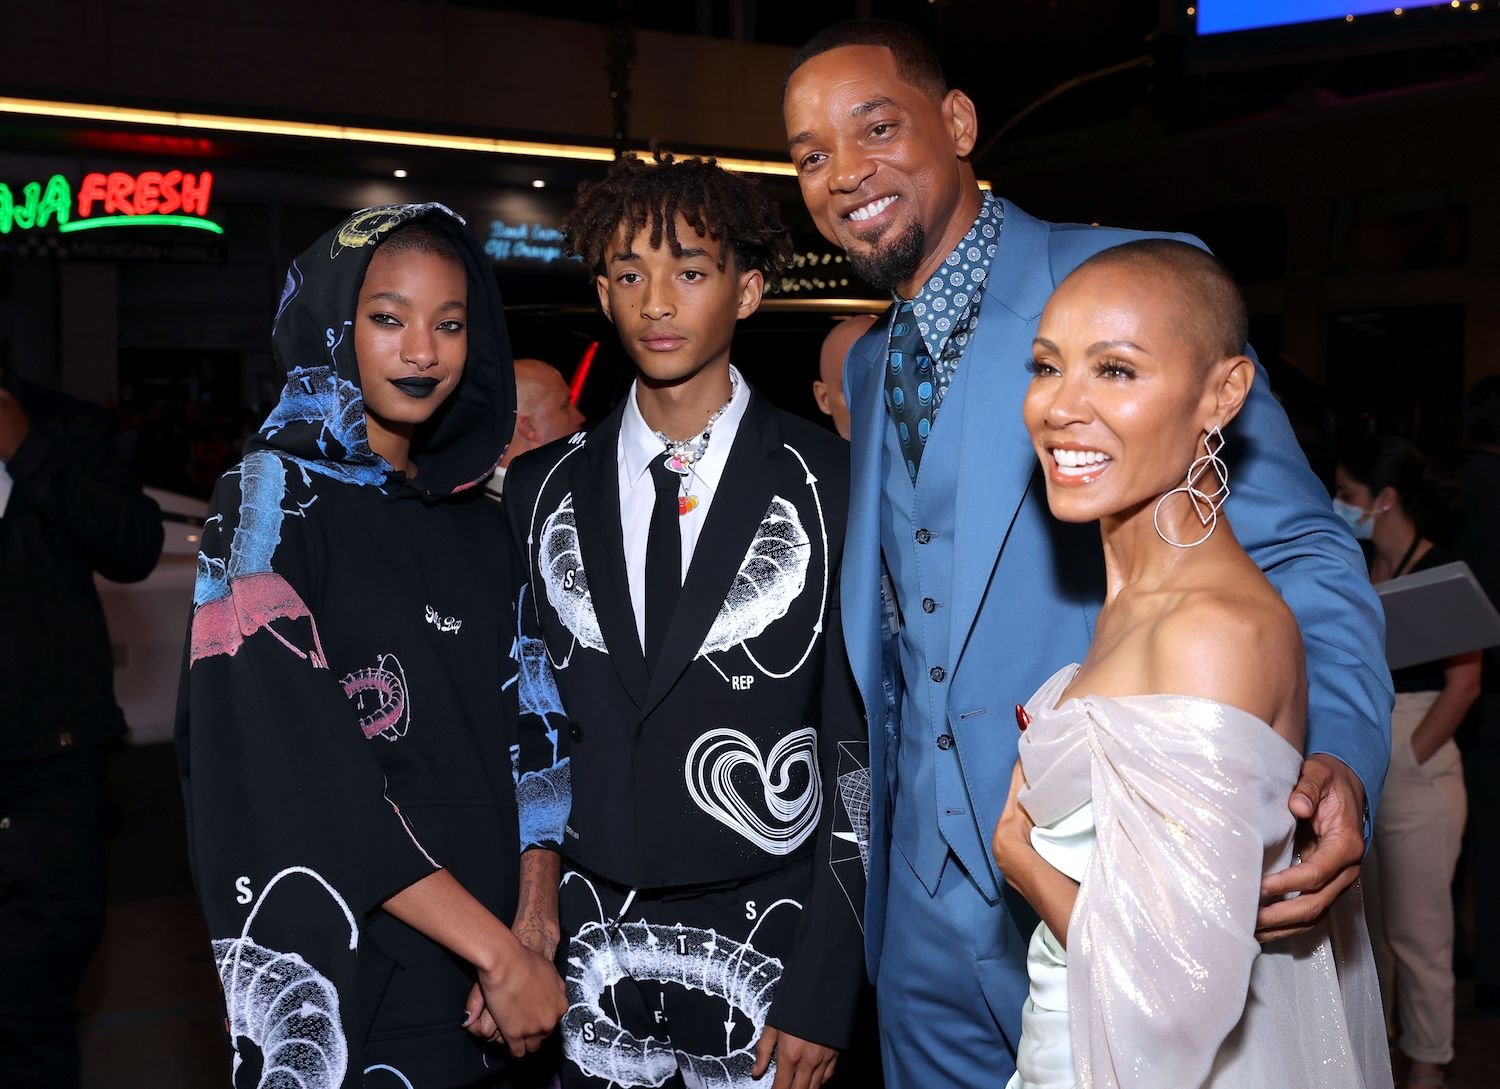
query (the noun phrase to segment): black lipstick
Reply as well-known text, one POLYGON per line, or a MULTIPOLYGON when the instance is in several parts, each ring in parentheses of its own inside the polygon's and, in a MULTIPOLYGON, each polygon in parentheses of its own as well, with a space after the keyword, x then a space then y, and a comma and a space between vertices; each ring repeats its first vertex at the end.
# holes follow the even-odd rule
POLYGON ((397 380, 392 380, 391 384, 395 386, 408 396, 420 399, 429 396, 439 384, 439 380, 431 377, 410 377, 397 380))

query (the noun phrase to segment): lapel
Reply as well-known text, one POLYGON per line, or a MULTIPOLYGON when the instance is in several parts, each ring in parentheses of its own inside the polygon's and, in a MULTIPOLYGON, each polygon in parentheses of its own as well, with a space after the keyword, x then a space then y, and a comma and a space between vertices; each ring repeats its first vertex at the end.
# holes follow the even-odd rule
POLYGON ((841 602, 847 653, 868 714, 873 715, 885 702, 875 697, 882 691, 881 632, 881 552, 880 533, 885 429, 890 426, 883 399, 884 356, 892 310, 888 309, 879 321, 852 346, 845 360, 844 386, 852 420, 850 509, 843 557, 841 602))
POLYGON ((967 387, 963 396, 956 513, 953 606, 950 616, 950 648, 956 662, 961 655, 1006 537, 1038 467, 1022 419, 1022 404, 1029 377, 1024 365, 1037 320, 1053 288, 1048 257, 1050 227, 1005 200, 1000 245, 985 288, 986 298, 965 365, 967 387))
POLYGON ((646 697, 649 676, 637 633, 626 571, 620 513, 617 464, 619 431, 624 402, 588 435, 583 455, 573 460, 571 478, 580 553, 588 576, 589 589, 610 659, 628 695, 638 708, 646 697))
POLYGON ((706 521, 697 543, 678 603, 650 680, 641 712, 643 720, 660 702, 695 658, 726 597, 753 538, 770 505, 774 493, 776 458, 783 447, 773 405, 753 389, 706 521))

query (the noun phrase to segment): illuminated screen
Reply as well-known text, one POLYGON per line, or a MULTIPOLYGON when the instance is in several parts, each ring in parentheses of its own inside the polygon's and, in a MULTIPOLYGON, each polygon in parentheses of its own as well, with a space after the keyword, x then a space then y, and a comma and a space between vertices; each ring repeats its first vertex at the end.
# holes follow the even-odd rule
POLYGON ((1321 20, 1342 19, 1346 16, 1382 13, 1389 14, 1399 4, 1399 0, 1198 0, 1196 31, 1201 35, 1266 28, 1321 20))

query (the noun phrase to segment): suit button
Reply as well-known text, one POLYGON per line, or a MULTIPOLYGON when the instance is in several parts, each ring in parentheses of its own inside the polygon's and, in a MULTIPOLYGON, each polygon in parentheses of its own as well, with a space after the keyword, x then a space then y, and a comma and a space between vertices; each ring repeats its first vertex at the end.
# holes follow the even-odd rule
POLYGON ((954 743, 954 738, 950 735, 945 733, 940 735, 936 739, 936 743, 938 748, 945 751, 950 749, 954 743))
POLYGON ((927 528, 921 528, 915 531, 914 537, 917 543, 925 545, 932 539, 932 534, 927 528))
POLYGON ((934 612, 937 607, 937 602, 933 599, 929 597, 923 599, 922 604, 923 611, 930 614, 934 612))
POLYGON ((576 742, 581 741, 583 734, 581 724, 575 721, 570 724, 569 731, 570 739, 576 742))
POLYGON ((929 675, 932 681, 940 683, 946 678, 946 672, 944 668, 940 666, 936 666, 931 669, 929 675))

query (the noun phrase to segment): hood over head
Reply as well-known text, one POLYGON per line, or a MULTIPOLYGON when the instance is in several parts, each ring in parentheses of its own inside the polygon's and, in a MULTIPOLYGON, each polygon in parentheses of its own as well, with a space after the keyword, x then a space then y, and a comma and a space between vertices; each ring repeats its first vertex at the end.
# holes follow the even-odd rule
POLYGON ((273 327, 273 353, 288 375, 279 401, 246 449, 272 449, 303 463, 308 470, 352 483, 385 486, 393 480, 393 468, 369 448, 353 326, 365 273, 378 246, 398 227, 420 220, 451 238, 462 259, 468 278, 468 353, 464 373, 456 389, 414 436, 411 455, 421 471, 409 484, 427 500, 437 500, 479 483, 495 468, 512 434, 516 405, 513 360, 497 286, 481 248, 461 217, 440 203, 373 206, 354 213, 291 263, 273 327))

